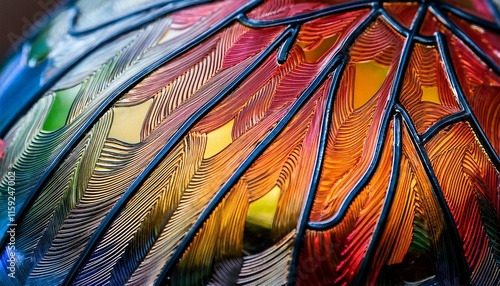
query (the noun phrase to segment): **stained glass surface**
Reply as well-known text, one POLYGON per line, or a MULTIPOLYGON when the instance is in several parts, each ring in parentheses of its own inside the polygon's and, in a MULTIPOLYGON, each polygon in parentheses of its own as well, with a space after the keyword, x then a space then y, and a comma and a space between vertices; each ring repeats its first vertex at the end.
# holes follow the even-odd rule
POLYGON ((476 285, 500 285, 500 14, 493 2, 484 0, 419 2, 271 0, 262 1, 80 0, 60 9, 0 70, 0 285, 476 285))

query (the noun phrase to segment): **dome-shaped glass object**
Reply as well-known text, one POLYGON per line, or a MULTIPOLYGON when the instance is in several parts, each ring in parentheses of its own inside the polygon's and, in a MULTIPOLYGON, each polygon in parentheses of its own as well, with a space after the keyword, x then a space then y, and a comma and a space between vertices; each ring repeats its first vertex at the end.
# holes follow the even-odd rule
POLYGON ((500 39, 499 13, 494 4, 484 0, 403 2, 278 0, 256 1, 81 0, 64 7, 3 67, 0 76, 0 189, 1 285, 350 285, 500 285, 500 39))

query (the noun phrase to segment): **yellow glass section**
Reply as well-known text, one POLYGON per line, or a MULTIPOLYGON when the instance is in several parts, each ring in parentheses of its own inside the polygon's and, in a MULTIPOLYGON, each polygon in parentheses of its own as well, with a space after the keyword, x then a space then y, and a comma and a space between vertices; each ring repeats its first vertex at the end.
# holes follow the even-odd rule
POLYGON ((203 158, 209 158, 215 155, 232 143, 232 130, 234 123, 234 119, 217 129, 207 134, 207 141, 205 150, 203 158))
POLYGON ((113 120, 108 137, 109 138, 114 138, 125 142, 132 143, 136 143, 140 142, 140 135, 142 128, 143 123, 147 113, 152 103, 152 99, 139 104, 134 106, 122 107, 113 107, 113 120))
POLYGON ((256 226, 267 229, 271 229, 272 227, 275 214, 281 190, 278 186, 275 186, 265 195, 250 204, 249 207, 246 220, 246 224, 249 225, 256 226))
POLYGON ((358 108, 362 106, 372 98, 381 87, 385 80, 389 71, 389 67, 379 64, 374 61, 366 61, 366 62, 355 63, 356 75, 355 73, 354 96, 354 108, 358 108))
POLYGON ((334 36, 327 37, 322 39, 321 42, 311 49, 307 49, 308 43, 298 41, 297 44, 303 49, 305 56, 307 62, 314 63, 320 58, 334 45, 338 38, 338 35, 332 35, 334 36))
POLYGON ((422 89, 423 93, 422 96, 421 101, 433 102, 439 104, 441 104, 439 97, 438 91, 437 87, 423 87, 422 89))
POLYGON ((63 127, 66 123, 72 105, 82 86, 82 83, 75 86, 67 89, 61 90, 56 91, 51 107, 44 122, 42 129, 46 131, 53 131, 63 127))

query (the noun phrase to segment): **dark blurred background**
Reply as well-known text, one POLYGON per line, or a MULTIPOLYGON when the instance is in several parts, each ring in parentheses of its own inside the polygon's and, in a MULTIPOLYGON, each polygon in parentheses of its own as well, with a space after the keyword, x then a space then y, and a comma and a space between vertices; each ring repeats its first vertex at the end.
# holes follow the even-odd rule
POLYGON ((47 18, 51 11, 61 3, 67 2, 63 0, 0 0, 0 61, 4 61, 8 55, 18 48, 26 35, 33 26, 47 18))

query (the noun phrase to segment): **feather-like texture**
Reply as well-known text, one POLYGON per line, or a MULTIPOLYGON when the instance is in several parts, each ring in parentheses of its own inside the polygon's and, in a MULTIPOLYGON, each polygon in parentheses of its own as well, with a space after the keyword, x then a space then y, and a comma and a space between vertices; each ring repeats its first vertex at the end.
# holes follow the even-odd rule
POLYGON ((65 12, 58 16, 59 20, 52 25, 46 27, 47 32, 39 35, 35 39, 35 43, 40 42, 46 43, 47 47, 47 54, 45 58, 35 59, 34 60, 41 61, 45 64, 42 74, 42 84, 46 83, 53 77, 71 66, 74 60, 84 56, 89 52, 101 45, 106 45, 106 48, 92 54, 88 57, 84 59, 89 63, 84 69, 89 73, 94 68, 101 65, 103 60, 107 59, 111 56, 116 53, 117 48, 123 48, 126 42, 121 39, 130 37, 130 34, 122 36, 116 41, 113 41, 113 45, 106 44, 106 40, 113 40, 120 31, 126 28, 142 21, 144 17, 137 17, 129 22, 118 22, 103 29, 99 29, 90 34, 74 36, 69 33, 75 13, 70 10, 66 10, 65 12))
POLYGON ((498 22, 492 10, 492 9, 496 9, 488 5, 490 5, 488 1, 476 0, 467 0, 463 1, 455 0, 444 0, 443 2, 447 3, 463 10, 464 11, 471 13, 475 16, 492 22, 498 22))
MULTIPOLYGON (((221 229, 221 231, 232 233, 238 238, 241 233, 241 238, 252 236, 261 236, 261 240, 268 240, 278 243, 283 240, 288 244, 286 251, 279 256, 283 263, 281 271, 271 268, 270 272, 276 273, 281 272, 283 276, 274 277, 280 282, 287 277, 287 271, 282 271, 290 266, 286 263, 290 254, 290 240, 295 236, 289 233, 294 229, 309 184, 315 157, 309 156, 317 148, 319 127, 321 126, 321 116, 323 112, 326 89, 320 89, 318 93, 312 98, 292 122, 283 131, 273 144, 262 154, 242 177, 232 192, 244 191, 245 205, 239 207, 247 210, 251 204, 260 199, 275 186, 279 187, 280 191, 273 216, 270 231, 258 230, 248 225, 250 221, 245 222, 248 211, 243 212, 237 211, 234 215, 224 210, 220 217, 234 217, 239 223, 233 225, 234 229, 221 229), (291 150, 284 152, 275 152, 279 149, 281 150, 286 146, 296 146, 291 150), (266 182, 262 182, 262 168, 266 168, 266 182)), ((222 249, 227 248, 222 241, 216 245, 206 245, 210 242, 202 243, 197 243, 195 238, 181 260, 172 279, 181 279, 180 281, 192 280, 191 267, 196 267, 200 270, 205 269, 209 272, 212 261, 216 262, 220 265, 234 265, 232 271, 241 275, 237 283, 261 283, 275 274, 265 272, 255 273, 247 271, 247 261, 254 261, 253 255, 240 256, 245 242, 245 249, 252 248, 252 252, 256 251, 254 247, 255 241, 247 239, 240 241, 239 252, 234 248, 222 254, 213 253, 204 260, 200 258, 190 263, 184 262, 191 257, 199 257, 194 254, 203 249, 222 249), (243 261, 239 268, 232 263, 236 261, 243 261)), ((210 217, 202 230, 207 228, 208 221, 217 219, 210 217)), ((276 255, 264 251, 261 255, 276 255)), ((213 216, 220 211, 216 209, 213 216)), ((221 235, 213 234, 214 238, 221 235)), ((234 208, 227 211, 236 211, 234 208)), ((234 195, 230 194, 228 200, 234 195)), ((197 284, 196 282, 186 284, 197 284)))
MULTIPOLYGON (((175 110, 170 117, 163 121, 171 124, 163 124, 141 142, 137 144, 131 144, 108 138, 96 166, 96 170, 90 179, 86 190, 82 198, 69 213, 47 252, 33 270, 30 277, 34 282, 38 280, 57 282, 64 276, 83 249, 88 238, 113 205, 119 198, 137 175, 141 172, 164 143, 176 130, 182 121, 174 119, 187 113, 192 113, 202 103, 212 98, 205 93, 198 91, 190 102, 183 105, 175 110), (68 238, 64 233, 77 227, 87 234, 76 238, 68 238), (61 253, 57 250, 62 248, 72 249, 72 255, 66 252, 64 258, 69 262, 61 266, 61 253), (57 272, 51 272, 49 278, 47 269, 52 269, 57 266, 57 272), (205 96, 201 98, 196 94, 204 94, 205 96), (116 168, 116 160, 120 167, 116 168), (173 125, 169 122, 178 122, 173 125), (85 219, 92 217, 92 220, 85 219), (146 153, 150 155, 144 157, 146 153)), ((213 94, 222 89, 244 68, 249 61, 245 61, 217 74, 204 88, 213 90, 213 94)), ((267 43, 262 43, 263 48, 267 43)))
POLYGON ((416 152, 408 130, 404 128, 402 134, 402 153, 398 184, 396 189, 392 208, 387 218, 387 223, 383 232, 381 241, 375 252, 367 282, 372 285, 378 277, 377 284, 388 284, 387 278, 389 277, 394 281, 389 284, 412 283, 422 283, 431 279, 445 283, 457 284, 457 269, 447 261, 453 260, 457 254, 453 252, 448 243, 450 239, 450 231, 447 226, 441 209, 433 193, 432 187, 416 152), (395 277, 389 271, 398 271, 399 275, 395 277))
MULTIPOLYGON (((88 30, 111 23, 116 20, 125 19, 132 16, 137 13, 144 12, 144 10, 156 9, 162 6, 171 4, 176 1, 170 0, 157 1, 151 0, 125 1, 114 1, 113 0, 100 3, 97 1, 79 1, 75 3, 75 8, 78 9, 78 17, 75 24, 77 30, 88 30)), ((143 13, 142 14, 147 15, 147 13, 143 13)))
POLYGON ((387 111, 385 107, 389 99, 389 92, 395 72, 395 67, 400 51, 401 39, 382 22, 376 22, 361 36, 351 49, 351 60, 344 73, 339 89, 334 107, 331 130, 328 136, 328 144, 326 148, 325 162, 322 171, 320 184, 316 197, 310 220, 319 221, 332 217, 345 197, 365 174, 371 162, 378 159, 374 157, 376 145, 374 144, 381 135, 379 131, 384 115, 387 111), (352 88, 356 80, 356 62, 372 61, 378 63, 388 68, 388 73, 374 93, 361 99, 367 102, 355 108, 356 96, 363 97, 361 93, 352 88))
MULTIPOLYGON (((342 220, 334 227, 326 231, 307 231, 303 250, 300 256, 298 278, 298 285, 311 283, 319 285, 332 284, 354 284, 355 275, 359 270, 377 223, 387 191, 392 164, 391 159, 392 155, 391 140, 386 140, 380 160, 380 165, 374 176, 352 203, 342 220), (318 244, 313 242, 322 242, 318 244)), ((386 137, 393 137, 390 128, 386 137)))
POLYGON ((487 54, 497 65, 500 65, 500 53, 498 52, 500 49, 500 35, 476 25, 472 25, 466 21, 457 17, 451 14, 449 17, 451 21, 469 37, 473 42, 479 46, 481 50, 487 54))
MULTIPOLYGON (((115 82, 116 75, 121 74, 127 66, 134 62, 134 58, 127 57, 131 54, 136 54, 137 50, 153 44, 158 33, 150 34, 154 29, 162 26, 161 20, 159 26, 153 25, 142 31, 141 36, 135 46, 131 46, 104 65, 99 71, 83 82, 82 92, 78 93, 68 119, 66 125, 57 130, 49 131, 43 130, 44 117, 37 116, 33 117, 27 115, 23 122, 30 125, 29 129, 22 128, 20 132, 14 129, 6 136, 12 140, 22 140, 25 145, 24 149, 9 153, 10 161, 2 161, 0 165, 17 172, 19 179, 17 183, 18 190, 16 194, 18 206, 21 206, 31 193, 39 179, 47 172, 50 165, 75 135, 87 122, 99 106, 103 104, 106 98, 102 93, 103 87, 110 87, 110 83, 115 82), (35 154, 45 154, 39 157, 35 154), (28 129, 30 133, 24 134, 28 129)), ((42 108, 48 109, 57 95, 51 92, 36 103, 29 114, 36 112, 42 108)), ((0 186, 6 185, 6 178, 3 174, 0 186)), ((8 198, 1 196, 0 202, 8 198)), ((7 219, 6 214, 3 220, 7 219)), ((6 209, 1 211, 5 213, 6 209)))
MULTIPOLYGON (((125 30, 134 29, 143 25, 163 19, 164 21, 171 22, 171 26, 178 28, 178 23, 171 21, 170 17, 175 18, 175 13, 166 17, 161 17, 170 11, 174 11, 180 7, 184 7, 191 2, 186 0, 186 4, 172 1, 164 1, 165 5, 159 5, 156 2, 156 8, 143 10, 139 9, 139 13, 128 12, 127 15, 118 16, 110 15, 110 9, 95 9, 95 7, 104 7, 106 5, 98 5, 90 1, 78 1, 79 10, 68 10, 65 14, 61 15, 63 18, 60 25, 48 26, 48 32, 49 36, 46 40, 49 47, 47 58, 48 63, 43 75, 44 80, 46 80, 67 68, 68 64, 72 63, 73 60, 84 56, 90 51, 106 44, 110 40, 115 38, 125 30), (104 13, 109 14, 105 17, 101 16, 106 23, 96 23, 95 19, 90 21, 87 19, 92 19, 95 15, 104 13), (67 32, 72 30, 76 30, 77 34, 67 32), (81 34, 77 33, 81 31, 88 31, 81 34), (94 25, 99 28, 90 27, 94 25)), ((194 7, 190 15, 197 15, 189 23, 192 38, 200 33, 195 30, 202 28, 204 31, 218 19, 217 14, 223 14, 225 9, 220 9, 217 13, 213 14, 206 19, 200 21, 201 18, 220 8, 221 2, 202 6, 194 7), (205 28, 200 27, 201 24, 205 28)), ((88 61, 94 60, 88 67, 96 66, 101 59, 98 52, 88 57, 88 61)), ((180 10, 180 17, 186 20, 186 12, 180 10)), ((166 31, 159 27, 157 31, 166 31)), ((112 4, 111 0, 103 3, 112 4)), ((114 4, 115 7, 124 5, 114 4)), ((240 4, 237 0, 234 5, 240 4)), ((143 49, 150 47, 144 46, 143 49)))
MULTIPOLYGON (((278 119, 282 117, 299 95, 301 91, 296 89, 293 93, 287 88, 297 76, 297 66, 290 68, 276 69, 276 78, 271 78, 272 81, 277 80, 281 77, 280 84, 275 92, 265 94, 265 96, 271 97, 269 110, 264 110, 266 116, 257 122, 241 135, 232 139, 233 141, 219 153, 212 157, 205 159, 185 190, 179 206, 144 260, 131 277, 128 283, 149 283, 155 278, 153 274, 160 270, 166 255, 171 255, 183 235, 215 194, 230 177, 263 137, 269 132, 278 119), (237 146, 248 146, 243 149, 237 146)), ((260 73, 252 75, 227 101, 240 100, 239 104, 229 105, 224 101, 193 128, 193 132, 211 133, 236 115, 237 111, 256 95, 266 84, 267 77, 262 77, 260 73)), ((253 182, 255 179, 251 176, 244 176, 250 203, 265 194, 272 186, 255 187, 253 182), (255 195, 256 190, 261 193, 255 195)), ((263 70, 264 74, 277 68, 274 55, 264 63, 263 70)), ((310 100, 311 106, 307 105, 299 116, 308 116, 316 98, 314 97, 310 100)), ((243 125, 248 126, 252 122, 244 121, 235 122, 233 128, 238 129, 243 125)), ((302 118, 294 121, 294 130, 307 119, 302 118)), ((318 66, 312 66, 309 70, 300 71, 305 75, 318 66)), ((193 252, 205 245, 201 244, 192 249, 193 252)), ((308 76, 301 80, 310 80, 314 77, 308 76)), ((188 251, 185 257, 191 257, 191 251, 188 251)), ((183 276, 175 276, 184 281, 183 276)), ((284 135, 293 136, 285 131, 284 135)), ((286 219, 293 223, 293 218, 286 219)), ((287 196, 282 194, 283 201, 287 196)), ((281 169, 278 164, 277 172, 281 169)), ((285 202, 278 202, 279 206, 285 202)), ((274 184, 278 184, 275 178, 274 184)), ((288 232, 291 226, 287 226, 288 232)), ((291 206, 282 206, 286 208, 291 206)), ((260 168, 258 164, 256 168, 260 168)))
POLYGON ((436 47, 428 46, 424 46, 420 44, 416 44, 407 69, 400 98, 401 103, 405 106, 412 118, 418 132, 421 134, 428 130, 434 124, 441 119, 452 114, 459 112, 461 109, 452 90, 445 71, 441 63, 436 47))
POLYGON ((500 114, 499 110, 500 102, 500 75, 494 73, 483 63, 461 42, 456 37, 452 37, 449 43, 451 56, 462 90, 469 105, 477 119, 489 141, 499 156, 500 154, 500 114))
MULTIPOLYGON (((37 161, 37 169, 32 168, 35 166, 29 162, 21 161, 17 158, 17 164, 21 166, 16 168, 18 176, 18 181, 17 182, 19 189, 16 195, 19 202, 19 206, 21 206, 23 200, 30 190, 30 187, 23 188, 23 174, 25 174, 31 178, 31 181, 38 176, 40 176, 45 169, 47 164, 60 152, 61 148, 65 146, 63 142, 69 140, 72 136, 71 134, 78 130, 82 125, 95 110, 107 97, 101 93, 110 93, 114 91, 113 84, 117 84, 126 80, 128 78, 122 74, 129 64, 137 64, 137 53, 141 50, 155 44, 159 35, 161 35, 163 29, 159 28, 163 25, 161 20, 159 24, 154 24, 148 27, 153 30, 142 30, 142 41, 136 41, 136 46, 129 47, 126 51, 120 54, 114 59, 112 59, 107 65, 103 67, 104 71, 93 75, 90 79, 85 81, 86 84, 84 88, 85 92, 79 93, 82 97, 84 96, 88 99, 84 99, 81 101, 91 101, 86 104, 90 106, 85 109, 79 108, 84 110, 83 115, 79 115, 75 120, 65 127, 63 129, 50 133, 39 131, 40 136, 51 136, 50 139, 53 143, 50 145, 44 145, 35 138, 32 142, 38 143, 43 149, 52 148, 52 157, 49 157, 41 161, 42 158, 38 157, 33 157, 34 153, 30 150, 34 147, 28 149, 24 149, 25 155, 27 157, 37 161), (25 173, 21 172, 24 163, 24 166, 29 165, 29 173, 25 173), (122 75, 121 77, 119 81, 115 80, 115 74, 122 75), (95 96, 97 92, 102 94, 99 97, 95 96), (112 84, 106 84, 103 79, 110 82, 112 84), (101 86, 106 88, 103 92, 101 86), (96 78, 95 83, 91 81, 96 78), (56 138, 60 138, 58 142, 54 137, 56 138), (154 29, 155 32, 151 33, 154 29)), ((114 153, 110 154, 130 153, 130 147, 119 143, 117 144, 108 144, 109 150, 114 153)), ((52 97, 44 97, 37 106, 43 106, 44 102, 52 97)), ((137 66, 135 71, 128 69, 128 76, 134 75, 137 70, 137 66)), ((40 124, 32 124, 33 128, 41 128, 40 124)), ((37 116, 33 120, 41 121, 43 117, 37 116)), ((74 110, 78 105, 74 104, 73 107, 73 114, 78 112, 74 110)), ((11 154, 15 156, 17 152, 9 152, 9 156, 11 154)), ((30 129, 22 128, 23 132, 29 131, 30 129)), ((214 20, 215 16, 211 18, 207 19, 207 21, 214 20)), ((82 177, 77 179, 85 181, 85 177, 82 177)), ((193 37, 195 34, 193 33, 187 40, 193 37)), ((49 152, 45 150, 44 154, 49 154, 49 152)), ((3 195, 1 199, 7 199, 3 195)), ((2 163, 6 163, 9 161, 2 161, 2 163)), ((154 57, 149 59, 150 62, 154 57)), ((159 57, 157 53, 155 57, 159 57)), ((115 162, 118 158, 114 158, 115 162)), ((22 155, 18 157, 23 158, 22 155)), ((30 183, 32 188, 34 186, 30 183)), ((11 138, 8 135, 7 138, 11 138)), ((115 155, 111 155, 113 158, 115 155)), ((71 265, 67 265, 68 268, 71 265)), ((44 279, 43 277, 39 279, 44 279)), ((57 276, 52 277, 56 278, 57 276)))
POLYGON ((109 112, 99 121, 61 165, 49 182, 39 198, 21 221, 17 222, 19 226, 17 230, 20 235, 16 249, 19 256, 23 257, 24 262, 19 268, 19 272, 23 274, 15 281, 20 285, 26 284, 26 279, 34 266, 46 253, 50 245, 45 242, 52 241, 58 232, 62 224, 64 219, 70 211, 82 197, 87 184, 95 165, 106 138, 107 131, 111 124, 112 116, 109 112))
MULTIPOLYGON (((295 90, 291 95, 289 92, 294 89, 289 88, 294 83, 293 79, 300 78, 299 75, 302 75, 303 80, 313 79, 312 73, 309 73, 319 66, 306 63, 298 64, 304 61, 300 49, 293 49, 289 60, 289 64, 278 69, 275 73, 275 77, 263 76, 261 73, 251 76, 246 83, 237 90, 236 90, 234 95, 228 98, 228 100, 223 102, 202 120, 198 125, 193 128, 193 132, 198 132, 209 133, 218 128, 224 123, 229 121, 232 117, 237 116, 233 130, 240 130, 244 131, 238 133, 244 133, 234 137, 235 143, 239 140, 248 140, 249 136, 251 136, 245 133, 263 132, 266 129, 262 127, 256 128, 260 125, 265 124, 251 117, 242 117, 233 111, 231 110, 239 110, 234 107, 242 104, 245 106, 249 105, 245 101, 251 100, 255 97, 248 97, 254 94, 257 96, 265 96, 270 98, 269 109, 262 110, 266 119, 269 119, 273 112, 279 114, 289 106, 289 101, 298 95, 301 90, 295 90), (268 85, 276 85, 276 82, 280 83, 276 91, 264 93, 268 85), (293 69, 305 68, 303 67, 310 67, 299 74, 296 74, 293 69), (266 83, 266 80, 270 80, 270 83, 266 83), (285 77, 284 79, 280 79, 280 77, 285 77), (242 130, 243 125, 246 128, 242 130), (292 59, 297 58, 296 61, 292 59)), ((204 190, 204 192, 209 191, 208 187, 212 186, 216 187, 218 183, 215 183, 214 178, 223 182, 225 176, 229 176, 232 172, 225 171, 224 167, 219 174, 219 178, 207 175, 207 170, 219 170, 221 166, 230 166, 225 162, 226 158, 232 158, 237 153, 233 153, 233 155, 225 155, 227 156, 218 155, 218 158, 224 158, 223 162, 219 160, 215 161, 210 159, 208 160, 200 166, 199 175, 195 175, 190 184, 186 190, 187 194, 183 195, 184 199, 181 200, 182 205, 179 205, 178 210, 175 212, 179 215, 187 211, 191 211, 200 207, 186 207, 186 204, 190 204, 194 203, 199 204, 210 197, 209 193, 202 196, 204 197, 193 196, 200 191, 194 191, 197 190, 204 190), (190 188, 197 188, 191 192, 190 188), (212 178, 209 182, 206 178, 212 178)), ((279 227, 284 227, 289 230, 293 225, 293 214, 290 218, 287 212, 283 213, 283 210, 288 209, 289 204, 294 202, 292 201, 288 204, 286 198, 293 198, 294 196, 286 188, 284 193, 289 193, 289 195, 282 198, 285 202, 278 205, 282 205, 281 210, 276 212, 285 217, 288 224, 292 223, 291 226, 284 225, 279 227)), ((169 234, 171 238, 174 238, 172 231, 177 231, 182 230, 176 221, 180 219, 174 214, 172 217, 173 222, 169 222, 166 226, 169 234), (170 223, 174 226, 169 226, 170 223)), ((262 69, 264 74, 272 71, 277 68, 272 56, 264 65, 262 69)), ((236 53, 236 49, 234 52, 229 51, 224 59, 224 62, 229 62, 232 57, 241 57, 241 52, 236 53)), ((155 243, 152 247, 150 254, 152 257, 155 252, 164 253, 165 247, 158 247, 155 243)), ((130 242, 133 244, 138 243, 138 247, 144 248, 148 249, 148 244, 139 241, 137 242, 130 242)), ((135 274, 138 278, 132 276, 130 281, 140 281, 144 282, 139 274, 135 274)), ((301 130, 296 128, 302 124, 304 120, 298 120, 294 123, 298 126, 293 129, 296 130, 301 130)), ((148 257, 146 257, 145 263, 159 263, 154 260, 149 262, 148 257)), ((129 95, 135 94, 139 95, 139 92, 132 90, 129 95)), ((102 247, 105 248, 107 238, 104 238, 102 247)), ((244 36, 240 37, 241 42, 249 38, 244 36)), ((147 87, 141 84, 136 87, 140 89, 147 87)), ((254 192, 253 187, 249 192, 251 197, 254 192)), ((233 32, 229 30, 227 35, 231 37, 233 32)), ((162 235, 160 235, 158 243, 162 243, 162 235)), ((154 278, 148 271, 148 279, 154 278)), ((297 203, 295 208, 300 208, 301 203, 297 203)), ((142 273, 141 267, 138 268, 138 273, 142 273)), ((252 50, 247 50, 247 53, 251 55, 252 50)), ((165 73, 161 70, 158 70, 158 74, 165 73)), ((100 257, 96 256, 95 261, 99 261, 100 257)), ((297 179, 292 179, 292 186, 295 185, 293 181, 298 179, 298 176, 297 179)), ((123 277, 127 277, 127 274, 121 273, 123 277)), ((160 97, 165 95, 163 93, 156 96, 160 97)), ((285 133, 292 137, 293 133, 285 133)), ((301 168, 301 172, 305 172, 306 169, 301 168)), ((82 274, 82 282, 85 281, 83 277, 86 276, 82 274)), ((124 96, 129 100, 133 97, 124 96)), ((227 147, 229 151, 233 144, 227 147)), ((89 267, 89 274, 93 269, 89 267)), ((299 213, 296 209, 295 216, 299 213)), ((109 232, 110 237, 114 233, 109 232)), ((311 139, 315 138, 313 133, 311 139)), ((112 262, 108 257, 107 261, 112 262)), ((262 191, 258 187, 257 191, 262 191)), ((123 226, 119 228, 116 229, 123 229, 123 226)), ((89 266, 94 264, 90 262, 89 266)), ((239 46, 235 45, 234 49, 239 46)), ((306 124, 303 128, 307 128, 306 124)), ((238 143, 241 144, 248 145, 244 143, 238 143)), ((171 201, 165 201, 165 203, 170 202, 171 201)), ((118 224, 121 220, 117 220, 118 224)), ((121 267, 116 268, 121 270, 121 267)), ((134 98, 138 98, 136 95, 134 98)), ((320 112, 316 114, 322 114, 320 112)), ((147 252, 141 252, 145 254, 147 252)))
MULTIPOLYGON (((124 279, 128 268, 134 265, 133 260, 140 252, 137 247, 146 247, 152 243, 151 236, 154 237, 170 217, 179 201, 183 190, 201 162, 204 138, 200 136, 189 136, 162 163, 140 189, 138 193, 138 200, 131 201, 125 209, 122 215, 111 228, 108 235, 103 238, 103 242, 112 241, 114 248, 118 250, 115 257, 109 256, 102 260, 98 255, 91 257, 86 267, 82 269, 80 276, 74 284, 91 284, 103 279, 113 279, 117 282, 124 279), (154 207, 149 213, 137 211, 147 202, 154 202, 154 207), (116 227, 123 224, 130 226, 136 233, 131 232, 125 236, 126 227, 117 231, 116 227), (127 248, 126 239, 132 239, 127 248), (117 263, 119 267, 112 268, 113 263, 117 263), (123 234, 117 237, 116 231, 123 234), (121 258, 122 262, 117 261, 121 258)), ((96 254, 101 253, 100 246, 96 250, 96 254)))
POLYGON ((500 174, 491 164, 475 138, 470 126, 466 123, 457 123, 448 130, 442 131, 426 145, 432 165, 454 218, 463 244, 465 255, 472 271, 471 283, 475 285, 495 285, 500 283, 500 265, 498 248, 499 234, 499 203, 498 194, 500 183, 500 174))
POLYGON ((293 242, 294 232, 292 232, 271 247, 260 253, 246 257, 243 262, 242 268, 239 276, 237 282, 238 285, 260 285, 264 284, 275 285, 282 285, 286 283, 288 264, 293 242), (259 272, 255 270, 259 268, 259 272))
POLYGON ((5 137, 5 156, 2 160, 0 166, 0 171, 2 175, 6 174, 8 170, 12 169, 15 163, 19 158, 24 150, 26 150, 30 142, 32 142, 40 129, 49 111, 53 97, 53 93, 52 95, 42 98, 23 118, 23 120, 19 120, 12 129, 13 131, 8 133, 5 137))
POLYGON ((403 24, 405 27, 409 28, 415 17, 419 7, 417 3, 408 2, 406 3, 383 3, 384 8, 387 12, 389 14, 399 22, 403 24))
MULTIPOLYGON (((319 1, 303 1, 297 2, 294 0, 285 0, 281 1, 265 0, 263 3, 248 13, 248 17, 261 20, 276 20, 298 15, 313 11, 318 10, 329 7, 328 3, 323 3, 319 1)), ((337 2, 339 3, 348 1, 342 0, 337 2)))
POLYGON ((305 285, 500 284, 499 145, 500 114, 496 14, 483 0, 466 1, 455 8, 439 3, 374 3, 362 1, 231 1, 111 0, 101 4, 95 0, 80 0, 65 8, 30 42, 1 76, 0 101, 13 108, 7 123, 0 124, 0 202, 7 205, 13 180, 16 188, 16 215, 2 209, 1 285, 267 285, 300 284, 305 285), (14 89, 26 94, 24 114, 11 105, 14 89), (16 223, 16 250, 9 249, 9 220, 16 223), (10 279, 9 259, 13 254, 17 260, 16 279, 10 279), (37 80, 24 85, 12 78, 28 74, 37 80))
MULTIPOLYGON (((170 49, 166 49, 161 45, 155 45, 165 28, 166 21, 161 19, 155 23, 138 31, 139 35, 133 45, 127 47, 120 53, 106 63, 96 72, 83 81, 82 92, 79 93, 72 108, 71 115, 66 126, 59 130, 49 133, 41 131, 41 124, 31 123, 32 135, 26 138, 34 137, 28 142, 33 146, 28 149, 36 148, 40 152, 52 155, 45 159, 32 157, 33 151, 25 151, 29 148, 24 149, 24 155, 12 152, 13 161, 2 161, 9 164, 9 168, 20 169, 29 167, 29 177, 31 181, 41 176, 46 169, 48 164, 57 156, 62 149, 82 127, 93 115, 98 110, 104 108, 104 104, 119 85, 128 80, 144 67, 149 65, 162 55, 180 46, 183 42, 178 40, 177 45, 170 45, 170 49), (157 47, 148 54, 140 54, 153 45, 157 47), (37 160, 37 164, 29 163, 33 160, 37 160), (138 54, 144 61, 137 59, 138 54), (46 144, 49 139, 52 144, 46 144), (22 162, 19 158, 25 158, 22 162)), ((34 186, 23 185, 24 181, 20 180, 18 186, 17 198, 20 206, 34 186)), ((7 139, 17 133, 14 127, 11 132, 13 135, 7 135, 7 139)), ((197 34, 191 32, 189 37, 185 40, 188 41, 197 34)), ((215 16, 206 19, 206 22, 215 21, 215 16)), ((35 107, 44 102, 49 99, 42 99, 35 107)), ((85 69, 86 63, 76 69, 85 69)), ((23 177, 24 172, 19 172, 19 178, 23 177)), ((40 122, 43 117, 36 117, 40 122)), ((224 9, 218 13, 225 13, 224 9)), ((6 198, 2 196, 1 200, 6 198)), ((50 94, 46 96, 54 96, 50 94)))

